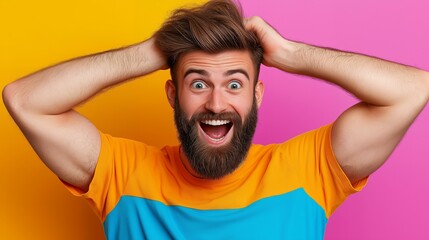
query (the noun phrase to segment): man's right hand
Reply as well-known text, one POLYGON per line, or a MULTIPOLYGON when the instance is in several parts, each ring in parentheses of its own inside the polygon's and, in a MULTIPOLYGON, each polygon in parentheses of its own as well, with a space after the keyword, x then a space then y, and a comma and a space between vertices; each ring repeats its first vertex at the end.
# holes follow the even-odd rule
POLYGON ((152 38, 144 42, 125 48, 106 52, 72 60, 53 66, 30 75, 9 84, 3 89, 3 100, 9 112, 43 162, 62 180, 87 192, 95 170, 101 146, 99 131, 89 120, 72 109, 104 89, 133 78, 145 75, 160 69, 165 69, 167 65, 166 61, 154 43, 152 38))

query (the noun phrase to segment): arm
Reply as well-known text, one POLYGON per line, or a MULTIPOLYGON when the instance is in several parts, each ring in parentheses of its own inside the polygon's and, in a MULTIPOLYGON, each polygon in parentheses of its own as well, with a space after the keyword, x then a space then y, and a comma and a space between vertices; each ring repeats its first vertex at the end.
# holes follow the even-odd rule
POLYGON ((104 89, 132 78, 144 75, 159 69, 166 65, 165 61, 154 44, 153 38, 148 41, 126 48, 75 59, 40 71, 11 83, 6 86, 3 91, 3 100, 8 110, 21 130, 43 162, 62 180, 81 189, 86 191, 92 179, 101 146, 98 130, 92 123, 72 109, 77 105, 85 101, 104 89))
POLYGON ((259 39, 264 50, 263 63, 268 66, 275 67, 285 71, 319 78, 335 84, 352 93, 362 101, 345 111, 334 123, 332 134, 332 144, 337 160, 352 183, 356 182, 372 173, 383 164, 399 142, 411 124, 429 100, 429 73, 418 69, 362 55, 321 48, 291 41, 285 39, 259 17, 254 17, 245 21, 246 28, 255 32, 259 39))

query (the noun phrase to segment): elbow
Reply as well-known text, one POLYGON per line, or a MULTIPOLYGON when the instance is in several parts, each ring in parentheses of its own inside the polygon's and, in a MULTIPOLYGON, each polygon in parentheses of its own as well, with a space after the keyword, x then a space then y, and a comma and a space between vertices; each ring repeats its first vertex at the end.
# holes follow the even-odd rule
POLYGON ((429 100, 429 72, 423 71, 422 70, 414 82, 413 87, 410 89, 409 98, 412 102, 419 110, 420 111, 424 108, 429 100))
POLYGON ((425 93, 424 97, 425 95, 424 101, 425 99, 425 105, 429 100, 429 72, 426 72, 426 70, 423 74, 424 76, 422 81, 423 81, 424 88, 423 88, 425 92, 425 93))
POLYGON ((20 100, 19 93, 19 83, 15 82, 13 82, 8 84, 3 88, 2 93, 2 97, 4 104, 6 108, 12 116, 20 109, 22 105, 22 101, 20 100))
POLYGON ((13 99, 15 95, 14 83, 10 83, 3 88, 2 93, 2 98, 5 105, 8 110, 10 109, 13 102, 14 102, 13 99))

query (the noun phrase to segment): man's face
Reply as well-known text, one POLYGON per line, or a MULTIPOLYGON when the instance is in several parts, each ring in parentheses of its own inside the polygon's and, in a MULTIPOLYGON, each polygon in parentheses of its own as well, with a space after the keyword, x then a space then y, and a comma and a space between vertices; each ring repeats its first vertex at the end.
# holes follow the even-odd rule
POLYGON ((248 51, 236 51, 224 51, 218 54, 211 54, 199 51, 188 53, 180 58, 177 68, 177 90, 171 82, 167 83, 166 88, 170 103, 175 108, 175 120, 183 150, 193 171, 198 175, 205 178, 220 178, 234 171, 244 159, 249 149, 256 125, 257 111, 262 98, 263 88, 262 83, 258 82, 255 89, 254 85, 255 77, 255 69, 248 51))

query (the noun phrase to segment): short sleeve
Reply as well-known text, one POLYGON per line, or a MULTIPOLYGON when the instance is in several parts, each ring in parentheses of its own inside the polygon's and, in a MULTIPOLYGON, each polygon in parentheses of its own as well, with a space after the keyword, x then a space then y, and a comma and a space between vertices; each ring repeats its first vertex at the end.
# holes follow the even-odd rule
POLYGON ((321 206, 325 209, 328 218, 334 211, 348 196, 361 190, 367 182, 367 178, 363 179, 353 186, 350 181, 340 166, 334 154, 331 142, 331 138, 332 124, 331 124, 298 136, 288 141, 286 146, 287 150, 297 163, 296 168, 298 176, 305 191, 321 206))
POLYGON ((107 215, 116 205, 126 186, 127 180, 136 168, 136 164, 138 164, 138 159, 144 158, 145 152, 145 145, 141 143, 126 139, 116 138, 106 134, 100 133, 101 139, 101 148, 99 156, 92 181, 91 181, 88 192, 84 193, 80 190, 68 184, 63 182, 67 189, 74 195, 84 197, 103 222, 107 215))

